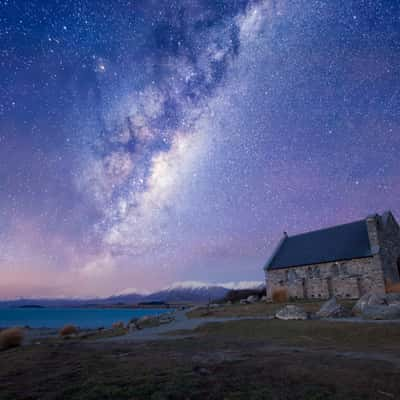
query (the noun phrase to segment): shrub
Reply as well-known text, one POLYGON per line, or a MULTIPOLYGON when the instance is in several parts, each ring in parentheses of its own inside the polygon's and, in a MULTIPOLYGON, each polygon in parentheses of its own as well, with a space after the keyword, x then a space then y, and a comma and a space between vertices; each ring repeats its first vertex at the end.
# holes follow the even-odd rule
POLYGON ((78 332, 78 328, 73 325, 69 324, 70 325, 66 325, 59 331, 60 336, 66 336, 79 333, 78 332))
POLYGON ((273 302, 279 303, 283 303, 288 301, 288 296, 287 289, 285 288, 277 288, 279 289, 274 289, 272 292, 272 298, 273 302))
POLYGON ((260 288, 262 289, 245 289, 235 290, 233 289, 228 292, 222 300, 223 303, 230 301, 233 303, 238 302, 243 299, 247 299, 250 296, 256 296, 260 298, 266 294, 265 292, 265 288, 260 288))
POLYGON ((118 322, 116 322, 112 324, 112 328, 115 329, 120 329, 125 327, 124 322, 120 321, 118 322))
POLYGON ((389 293, 400 293, 400 282, 396 283, 392 283, 392 281, 391 280, 387 280, 385 284, 386 288, 386 292, 389 293))
POLYGON ((18 328, 10 328, 4 330, 0 332, 0 349, 7 349, 20 346, 23 340, 23 333, 22 329, 18 328))

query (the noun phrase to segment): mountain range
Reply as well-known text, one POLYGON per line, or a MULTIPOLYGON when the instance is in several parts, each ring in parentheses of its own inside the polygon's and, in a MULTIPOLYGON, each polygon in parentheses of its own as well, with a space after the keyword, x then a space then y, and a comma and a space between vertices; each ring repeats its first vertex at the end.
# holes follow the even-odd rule
POLYGON ((219 283, 212 284, 201 282, 189 281, 187 282, 178 282, 158 291, 151 293, 139 293, 134 289, 126 289, 109 297, 101 298, 22 298, 11 300, 6 300, 0 301, 0 307, 26 307, 30 306, 55 307, 69 307, 97 305, 134 304, 150 302, 188 302, 199 303, 218 300, 223 298, 229 290, 258 289, 263 288, 265 282, 254 281, 219 283))

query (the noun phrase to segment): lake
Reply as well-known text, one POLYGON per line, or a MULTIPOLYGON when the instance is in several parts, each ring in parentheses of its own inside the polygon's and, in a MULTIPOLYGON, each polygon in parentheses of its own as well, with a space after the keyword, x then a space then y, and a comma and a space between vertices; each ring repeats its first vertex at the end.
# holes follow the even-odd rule
POLYGON ((28 326, 32 328, 60 328, 67 324, 72 324, 82 328, 89 328, 110 327, 115 322, 122 321, 126 323, 132 318, 147 315, 155 315, 165 313, 171 311, 171 309, 132 309, 110 308, 0 308, 0 327, 23 326, 28 326))

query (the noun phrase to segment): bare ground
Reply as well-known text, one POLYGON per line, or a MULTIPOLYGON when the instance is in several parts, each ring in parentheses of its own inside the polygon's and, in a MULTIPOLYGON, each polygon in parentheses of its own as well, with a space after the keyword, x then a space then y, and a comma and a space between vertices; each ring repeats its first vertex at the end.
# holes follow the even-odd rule
POLYGON ((147 341, 129 340, 116 341, 80 340, 43 342, 39 345, 34 344, 0 353, 0 400, 39 399, 45 400, 60 399, 122 399, 289 399, 396 399, 400 390, 400 326, 396 324, 379 324, 324 321, 283 321, 259 319, 253 320, 246 319, 200 325, 189 331, 168 332, 169 340, 151 340, 147 341))

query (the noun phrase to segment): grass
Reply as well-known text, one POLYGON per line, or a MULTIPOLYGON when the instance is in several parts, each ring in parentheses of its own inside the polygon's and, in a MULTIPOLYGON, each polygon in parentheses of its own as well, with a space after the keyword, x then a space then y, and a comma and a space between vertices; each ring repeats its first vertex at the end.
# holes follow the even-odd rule
MULTIPOLYGON (((4 352, 0 358, 0 400, 45 399, 86 400, 131 399, 170 400, 231 399, 341 400, 348 399, 385 399, 400 392, 399 369, 387 362, 367 359, 338 357, 329 347, 321 347, 316 351, 303 351, 291 350, 286 347, 268 348, 269 337, 282 338, 282 332, 289 329, 290 333, 283 334, 285 347, 289 337, 310 335, 336 338, 343 333, 342 328, 333 336, 320 324, 314 325, 311 331, 305 328, 302 321, 294 321, 291 329, 287 321, 276 321, 279 325, 264 324, 271 321, 250 321, 248 326, 225 323, 201 328, 204 334, 198 338, 147 343, 95 343, 62 341, 56 344, 22 347, 10 352, 4 352)), ((372 343, 376 336, 386 334, 383 330, 371 332, 372 343)), ((389 329, 386 333, 390 341, 394 343, 393 332, 389 329)), ((381 344, 375 342, 375 351, 381 350, 381 344)), ((358 328, 349 325, 349 332, 358 328)))
MULTIPOLYGON (((336 322, 319 320, 303 321, 259 320, 240 320, 221 323, 209 323, 196 328, 195 333, 205 336, 211 336, 228 340, 261 341, 272 344, 311 347, 327 346, 345 350, 353 349, 368 350, 376 350, 393 349, 400 350, 400 324, 353 323, 349 322, 336 322)), ((188 333, 182 331, 179 333, 188 333)))
MULTIPOLYGON (((375 400, 394 399, 400 391, 400 324, 361 323, 322 321, 288 321, 251 319, 246 320, 206 324, 195 330, 196 337, 140 343, 134 342, 96 342, 90 339, 126 333, 124 328, 100 331, 84 340, 78 338, 66 341, 59 337, 53 342, 42 341, 40 345, 24 346, 0 354, 0 400, 52 399, 79 400, 130 400, 134 399, 167 400, 239 399, 252 400, 265 399, 304 400, 375 400)), ((270 313, 276 305, 258 303, 253 305, 222 307, 238 313, 270 313)), ((305 309, 319 309, 320 302, 303 302, 305 309)), ((218 308, 211 311, 223 311, 218 308)))
POLYGON ((119 327, 111 329, 107 329, 101 330, 94 332, 90 332, 90 334, 85 338, 83 339, 95 340, 100 339, 104 339, 125 335, 128 331, 128 329, 124 327, 119 326, 119 327))
MULTIPOLYGON (((244 305, 236 303, 232 305, 226 305, 215 308, 208 309, 207 307, 196 309, 187 313, 188 318, 215 317, 246 317, 269 316, 273 315, 287 304, 295 304, 300 306, 310 313, 314 313, 318 311, 323 303, 320 301, 310 301, 306 300, 304 301, 298 300, 294 303, 268 303, 260 302, 252 304, 244 305)), ((341 300, 340 302, 346 309, 350 311, 354 305, 356 301, 348 300, 341 300)))
POLYGON ((11 328, 5 329, 0 332, 0 350, 4 350, 19 346, 22 344, 23 338, 24 337, 22 329, 20 328, 14 327, 16 328, 11 328))

